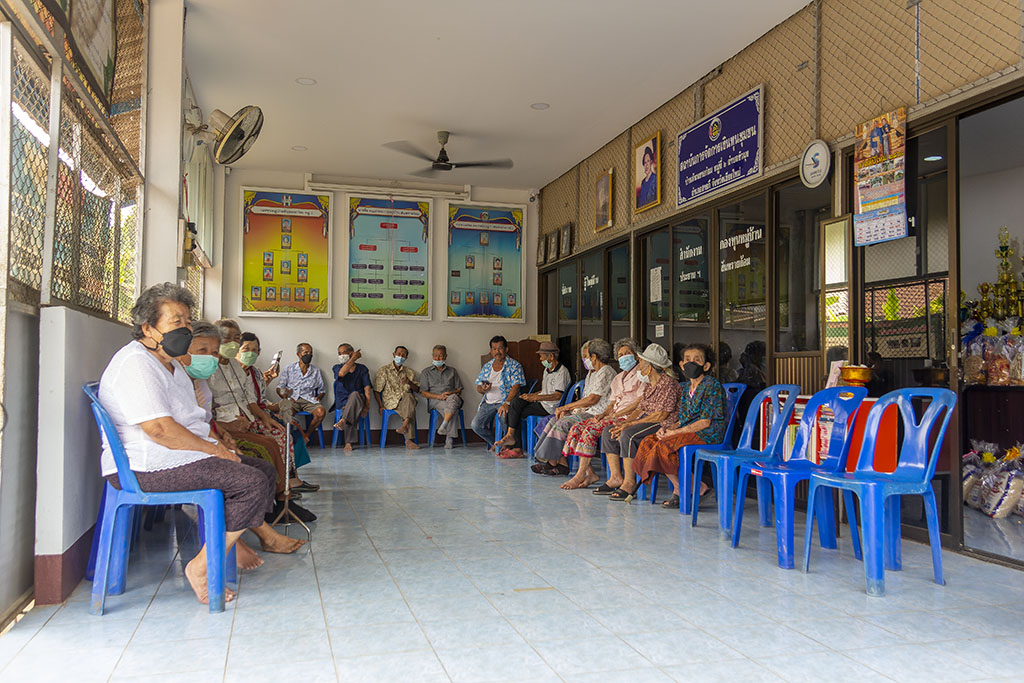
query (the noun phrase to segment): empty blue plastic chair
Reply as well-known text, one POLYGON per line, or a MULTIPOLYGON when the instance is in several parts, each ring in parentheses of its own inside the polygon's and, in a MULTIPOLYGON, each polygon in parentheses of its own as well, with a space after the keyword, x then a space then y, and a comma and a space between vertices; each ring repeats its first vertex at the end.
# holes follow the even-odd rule
MULTIPOLYGON (((539 419, 539 416, 527 416, 523 424, 523 429, 522 442, 530 456, 534 454, 537 440, 536 430, 539 419)), ((582 393, 585 381, 581 380, 562 392, 558 405, 560 407, 577 400, 582 397, 582 393)))
MULTIPOLYGON (((369 445, 371 440, 370 433, 370 423, 368 415, 358 419, 357 429, 359 445, 369 445)), ((332 449, 337 448, 338 443, 342 436, 342 430, 336 428, 332 430, 332 449)), ((336 408, 334 416, 334 423, 337 424, 341 419, 342 410, 336 408)))
MULTIPOLYGON (((949 389, 937 388, 908 388, 887 393, 876 401, 867 416, 860 455, 855 472, 813 473, 810 479, 809 500, 818 494, 819 489, 834 488, 852 493, 859 500, 863 530, 863 552, 867 595, 884 596, 884 572, 886 568, 897 570, 901 567, 900 535, 900 495, 919 495, 923 497, 932 556, 935 582, 944 586, 937 507, 931 483, 946 431, 956 403, 956 394, 949 389), (895 472, 889 473, 875 471, 874 463, 877 436, 884 411, 892 405, 897 405, 902 421, 903 436, 895 472), (916 417, 913 402, 916 398, 929 401, 920 421, 916 417), (930 449, 928 443, 934 433, 934 443, 930 449)), ((808 571, 814 511, 811 506, 808 516, 804 548, 804 572, 808 571)), ((852 507, 848 505, 852 536, 857 544, 857 529, 852 507)))
MULTIPOLYGON (((747 387, 742 383, 727 383, 723 385, 726 402, 725 413, 727 421, 727 426, 722 443, 698 446, 694 445, 681 447, 678 451, 679 461, 678 475, 680 484, 680 514, 691 514, 691 504, 692 490, 695 483, 693 479, 693 456, 697 449, 711 449, 724 448, 732 443, 732 436, 738 410, 739 400, 747 387)), ((650 503, 655 504, 660 475, 655 473, 650 484, 650 503)), ((688 391, 686 385, 690 384, 687 380, 684 384, 684 391, 688 391)), ((640 499, 644 497, 645 492, 641 491, 640 499)))
MULTIPOLYGON (((781 448, 783 434, 793 414, 800 387, 796 385, 782 384, 765 388, 754 397, 748 410, 737 448, 716 450, 700 447, 694 454, 694 481, 700 481, 705 462, 710 463, 717 496, 720 529, 726 534, 731 530, 733 496, 745 496, 745 491, 735 489, 735 473, 740 464, 769 458, 777 454, 781 448), (767 440, 758 450, 752 447, 754 435, 757 428, 761 407, 765 402, 769 403, 768 417, 770 421, 767 440), (784 402, 780 395, 784 393, 788 394, 784 402)), ((767 482, 758 480, 758 500, 761 523, 765 526, 770 525, 770 514, 768 508, 770 493, 767 482)), ((692 493, 692 526, 697 526, 699 507, 699 486, 694 486, 692 493)))
MULTIPOLYGON (((322 423, 317 426, 317 435, 319 442, 320 447, 322 450, 325 446, 325 442, 322 423)), ((307 422, 307 426, 313 418, 312 414, 307 411, 301 411, 294 414, 297 416, 302 416, 308 418, 307 422)))
POLYGON ((217 489, 211 489, 154 493, 142 491, 134 474, 131 470, 127 454, 112 420, 98 399, 98 382, 92 382, 82 387, 89 398, 95 419, 112 452, 117 469, 121 491, 106 482, 102 506, 102 522, 95 533, 100 537, 96 545, 95 568, 91 596, 90 613, 102 616, 111 574, 122 591, 128 558, 134 506, 195 504, 204 520, 204 541, 207 552, 207 575, 209 612, 223 612, 225 607, 226 563, 236 563, 234 552, 227 556, 225 550, 226 540, 223 493, 217 489))
MULTIPOLYGON (((389 420, 391 416, 399 417, 397 412, 389 409, 385 409, 382 414, 380 441, 380 447, 384 448, 386 444, 386 439, 389 420)), ((414 414, 412 421, 413 433, 413 440, 418 446, 418 429, 416 419, 414 414)))
MULTIPOLYGON (((795 489, 798 483, 808 480, 813 472, 844 472, 853 434, 853 421, 860 405, 867 393, 864 387, 834 387, 819 391, 806 403, 791 453, 786 460, 780 454, 764 462, 740 464, 737 485, 737 492, 745 492, 748 476, 753 475, 771 483, 773 489, 778 558, 778 566, 785 569, 794 568, 794 533, 795 489), (828 409, 834 417, 826 454, 820 464, 806 458, 807 448, 817 440, 817 416, 823 407, 828 409)), ((819 537, 822 547, 837 548, 832 498, 822 489, 816 498, 808 498, 808 508, 815 504, 819 517, 819 537)), ((738 493, 736 497, 733 525, 732 547, 737 547, 740 538, 745 500, 743 494, 738 493)))
MULTIPOLYGON (((435 432, 437 427, 443 420, 443 416, 438 410, 432 410, 430 416, 428 439, 428 445, 433 446, 435 438, 435 432)), ((462 437, 464 447, 468 445, 464 421, 464 411, 460 408, 458 415, 462 437)))

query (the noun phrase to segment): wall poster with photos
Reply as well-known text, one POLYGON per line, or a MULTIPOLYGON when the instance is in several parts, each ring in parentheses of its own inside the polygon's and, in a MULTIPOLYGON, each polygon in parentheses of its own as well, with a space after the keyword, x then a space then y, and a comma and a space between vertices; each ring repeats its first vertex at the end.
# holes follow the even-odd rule
POLYGON ((449 207, 447 242, 447 320, 461 320, 525 322, 523 276, 525 269, 523 245, 525 207, 463 204, 451 203, 449 207))
POLYGON ((330 195, 299 192, 287 190, 242 187, 242 302, 240 316, 279 316, 330 317, 332 264, 330 195))

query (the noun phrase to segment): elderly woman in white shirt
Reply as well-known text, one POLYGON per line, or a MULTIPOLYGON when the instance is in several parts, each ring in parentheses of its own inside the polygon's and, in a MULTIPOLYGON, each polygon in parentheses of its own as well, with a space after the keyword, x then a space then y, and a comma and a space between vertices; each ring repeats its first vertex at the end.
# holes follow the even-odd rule
MULTIPOLYGON (((190 313, 195 300, 187 290, 168 282, 144 290, 132 310, 133 340, 115 354, 101 377, 99 397, 112 419, 124 445, 131 469, 143 491, 161 492, 215 488, 222 491, 225 499, 226 549, 230 549, 247 528, 251 528, 270 551, 293 552, 303 543, 278 535, 264 522, 264 516, 273 506, 275 473, 265 462, 251 458, 243 458, 212 437, 204 409, 198 404, 193 383, 179 359, 190 363, 188 354, 192 339, 190 313)), ((185 576, 201 603, 208 603, 206 546, 185 566, 185 576)), ((105 443, 101 460, 103 476, 115 487, 120 486, 111 450, 105 443)), ((233 600, 234 594, 227 590, 225 600, 233 600)))

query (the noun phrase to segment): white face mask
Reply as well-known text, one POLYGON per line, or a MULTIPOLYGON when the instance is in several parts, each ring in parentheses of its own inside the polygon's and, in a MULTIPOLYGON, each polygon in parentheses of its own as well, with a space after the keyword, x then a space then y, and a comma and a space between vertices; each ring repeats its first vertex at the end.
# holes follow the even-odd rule
POLYGON ((402 366, 404 363, 406 359, 403 357, 398 356, 394 356, 393 360, 396 366, 402 366))
POLYGON ((341 364, 345 364, 350 360, 351 356, 350 354, 339 354, 338 359, 341 364))
POLYGON ((584 358, 583 360, 583 364, 586 370, 591 371, 593 370, 593 365, 589 358, 584 358))
POLYGON ((646 375, 642 373, 639 373, 639 378, 641 382, 645 383, 650 384, 650 379, 649 375, 646 375))

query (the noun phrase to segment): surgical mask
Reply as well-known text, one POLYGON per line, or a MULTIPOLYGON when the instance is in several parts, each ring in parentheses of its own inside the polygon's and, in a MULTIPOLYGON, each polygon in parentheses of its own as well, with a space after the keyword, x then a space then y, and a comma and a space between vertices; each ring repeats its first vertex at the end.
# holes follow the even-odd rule
POLYGON ((344 364, 348 363, 349 359, 350 361, 351 355, 349 354, 340 354, 338 357, 339 363, 344 364))
POLYGON ((549 369, 554 365, 552 361, 545 360, 541 360, 542 364, 545 369, 549 369))
POLYGON ((433 360, 432 363, 436 368, 443 368, 446 363, 446 361, 442 360, 433 360))
POLYGON ((593 369, 593 365, 589 358, 584 358, 583 360, 583 364, 586 370, 588 371, 592 371, 593 369))
POLYGON ((306 365, 310 364, 313 358, 313 354, 305 354, 299 357, 299 358, 302 363, 306 365))
POLYGON ((194 379, 207 379, 213 375, 219 365, 219 361, 216 356, 208 355, 191 355, 191 362, 185 369, 188 375, 194 379))
POLYGON ((648 384, 650 384, 650 379, 649 375, 646 375, 641 372, 640 374, 639 372, 639 378, 641 382, 648 384))
POLYGON ((187 354, 192 341, 192 333, 190 329, 186 327, 181 327, 163 334, 159 344, 169 356, 176 358, 187 354))
POLYGON ((239 362, 244 366, 249 367, 254 365, 259 356, 259 352, 255 351, 246 351, 239 353, 238 358, 239 362))
POLYGON ((637 362, 635 356, 631 355, 626 355, 619 358, 618 361, 620 368, 624 371, 628 371, 632 369, 636 366, 637 362))
POLYGON ((403 365, 406 359, 404 357, 398 356, 394 356, 393 360, 394 360, 395 365, 399 366, 403 365))
POLYGON ((683 374, 685 378, 693 380, 701 377, 704 373, 703 365, 691 361, 683 364, 683 374))
POLYGON ((238 354, 240 347, 240 343, 236 342, 230 342, 228 343, 224 343, 220 345, 219 352, 221 357, 227 359, 235 358, 238 354))

